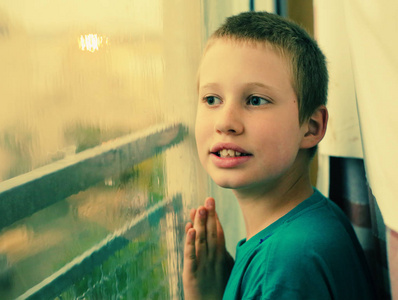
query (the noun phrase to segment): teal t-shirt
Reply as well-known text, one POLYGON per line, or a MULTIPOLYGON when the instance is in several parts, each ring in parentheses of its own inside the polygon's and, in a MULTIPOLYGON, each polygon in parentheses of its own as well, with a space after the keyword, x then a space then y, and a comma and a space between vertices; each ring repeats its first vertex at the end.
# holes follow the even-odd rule
POLYGON ((363 252, 350 223, 341 210, 331 201, 323 196, 319 191, 315 190, 313 195, 300 204, 287 214, 263 230, 247 241, 243 240, 238 243, 235 263, 224 294, 224 300, 241 299, 270 299, 275 300, 284 299, 289 300, 302 299, 308 300, 312 299, 321 300, 331 299, 346 300, 357 300, 375 299, 373 285, 363 252))

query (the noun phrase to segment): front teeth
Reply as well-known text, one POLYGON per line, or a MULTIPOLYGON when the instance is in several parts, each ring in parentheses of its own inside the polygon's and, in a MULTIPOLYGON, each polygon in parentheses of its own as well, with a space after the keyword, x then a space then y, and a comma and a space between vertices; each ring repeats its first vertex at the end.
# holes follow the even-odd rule
POLYGON ((242 153, 240 153, 240 152, 229 149, 222 149, 224 150, 219 151, 219 156, 223 158, 228 157, 238 157, 242 155, 242 153))

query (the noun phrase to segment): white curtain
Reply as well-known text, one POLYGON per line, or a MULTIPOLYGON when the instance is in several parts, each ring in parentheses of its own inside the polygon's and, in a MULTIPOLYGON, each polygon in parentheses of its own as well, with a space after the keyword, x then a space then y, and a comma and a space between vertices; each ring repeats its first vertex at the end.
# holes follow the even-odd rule
POLYGON ((330 89, 328 106, 330 117, 327 134, 319 149, 320 165, 320 188, 325 194, 329 194, 329 156, 363 158, 365 165, 367 181, 376 199, 386 225, 391 231, 390 237, 389 262, 392 295, 398 296, 398 271, 393 262, 397 254, 396 239, 398 228, 398 185, 395 178, 398 168, 398 118, 398 102, 395 98, 398 78, 398 0, 336 0, 332 1, 314 0, 315 36, 327 57, 330 76, 330 89))
POLYGON ((365 161, 367 178, 382 212, 386 225, 392 229, 398 232, 398 201, 395 197, 398 193, 398 185, 395 178, 398 167, 398 118, 398 102, 396 98, 396 91, 398 80, 398 1, 386 0, 374 1, 344 0, 324 1, 315 0, 314 4, 315 10, 315 22, 316 37, 328 57, 331 80, 330 88, 329 107, 331 116, 327 135, 320 147, 320 155, 328 155, 350 157, 364 157, 365 161))
POLYGON ((346 21, 350 44, 357 97, 358 107, 367 178, 382 212, 386 225, 392 229, 398 232, 398 203, 397 199, 398 189, 397 180, 398 160, 397 156, 398 150, 398 102, 396 98, 398 79, 398 2, 390 0, 381 0, 379 1, 345 1, 346 21))

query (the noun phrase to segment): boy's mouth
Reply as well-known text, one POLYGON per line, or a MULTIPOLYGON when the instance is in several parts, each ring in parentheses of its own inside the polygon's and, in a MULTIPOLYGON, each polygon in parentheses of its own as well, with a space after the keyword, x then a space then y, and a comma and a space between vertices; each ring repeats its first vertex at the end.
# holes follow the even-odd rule
POLYGON ((211 146, 210 153, 218 157, 223 158, 231 158, 247 156, 253 156, 253 155, 241 147, 233 143, 217 143, 217 144, 212 147, 211 146))
POLYGON ((251 160, 254 155, 238 145, 234 143, 217 143, 211 147, 209 153, 211 156, 211 160, 216 167, 224 169, 228 169, 235 168, 251 160))
POLYGON ((224 158, 233 157, 250 156, 252 155, 248 153, 244 153, 230 149, 222 149, 222 150, 215 152, 211 152, 214 154, 219 157, 224 158))

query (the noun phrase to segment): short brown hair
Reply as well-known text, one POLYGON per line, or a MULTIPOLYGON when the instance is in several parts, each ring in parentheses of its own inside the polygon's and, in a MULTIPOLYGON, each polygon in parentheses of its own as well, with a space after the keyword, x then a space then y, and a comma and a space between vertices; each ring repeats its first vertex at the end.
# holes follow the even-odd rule
POLYGON ((320 105, 325 105, 327 101, 328 78, 328 74, 325 57, 314 40, 309 35, 306 31, 296 24, 277 15, 265 12, 245 12, 238 15, 227 18, 225 23, 217 30, 213 33, 209 40, 208 47, 210 47, 213 40, 224 38, 246 42, 264 42, 272 47, 285 57, 291 65, 292 75, 292 84, 297 96, 299 111, 299 120, 301 124, 311 116, 320 105))

